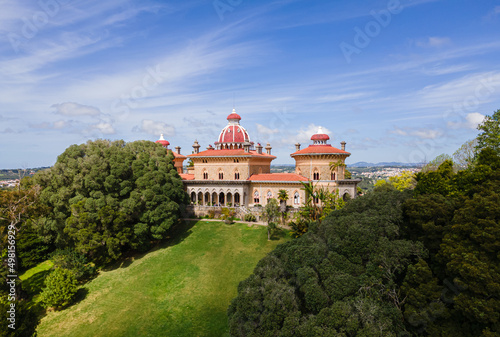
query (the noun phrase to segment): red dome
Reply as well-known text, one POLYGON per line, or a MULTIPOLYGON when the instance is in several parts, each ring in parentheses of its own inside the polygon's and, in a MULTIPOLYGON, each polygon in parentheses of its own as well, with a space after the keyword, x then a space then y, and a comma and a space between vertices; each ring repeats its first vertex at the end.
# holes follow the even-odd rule
POLYGON ((227 120, 241 120, 241 117, 236 113, 234 107, 233 110, 231 114, 229 116, 228 114, 227 120))
POLYGON ((241 143, 246 141, 247 139, 249 142, 249 136, 247 132, 241 125, 237 124, 238 125, 229 125, 224 128, 221 132, 218 139, 218 143, 241 143))
POLYGON ((326 134, 316 134, 311 137, 311 140, 328 140, 331 138, 326 134))
POLYGON ((171 144, 166 140, 164 139, 163 134, 161 134, 160 139, 155 142, 156 143, 160 144, 164 147, 166 147, 171 144))
POLYGON ((327 134, 323 133, 322 127, 319 127, 318 132, 311 137, 311 140, 315 141, 316 144, 316 141, 324 141, 322 142, 329 140, 330 138, 327 134))

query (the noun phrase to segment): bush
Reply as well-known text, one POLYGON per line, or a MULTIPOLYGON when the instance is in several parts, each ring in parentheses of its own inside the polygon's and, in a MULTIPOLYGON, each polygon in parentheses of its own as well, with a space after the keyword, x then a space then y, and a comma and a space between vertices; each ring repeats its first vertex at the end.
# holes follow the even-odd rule
POLYGON ((45 307, 53 307, 57 309, 63 308, 71 303, 77 291, 77 280, 73 272, 61 268, 57 268, 50 274, 49 274, 45 280, 45 287, 42 292, 40 298, 45 307))
POLYGON ((51 260, 53 261, 55 268, 62 268, 71 271, 75 276, 77 280, 80 280, 87 277, 90 277, 95 274, 95 268, 92 264, 87 262, 85 255, 75 251, 69 248, 56 250, 51 256, 51 260))
POLYGON ((245 214, 244 219, 245 221, 254 222, 256 221, 256 216, 250 213, 249 214, 245 214))

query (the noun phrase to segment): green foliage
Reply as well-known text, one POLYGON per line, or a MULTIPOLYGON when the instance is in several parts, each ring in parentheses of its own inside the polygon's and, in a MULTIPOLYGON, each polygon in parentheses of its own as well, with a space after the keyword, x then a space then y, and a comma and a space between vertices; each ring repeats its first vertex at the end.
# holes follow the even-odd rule
POLYGON ((87 263, 87 259, 83 254, 76 251, 70 248, 60 249, 51 254, 51 260, 53 263, 55 268, 60 268, 68 270, 72 272, 75 276, 77 280, 80 280, 91 276, 95 273, 95 269, 91 263, 87 263))
POLYGON ((451 160, 444 160, 439 166, 436 170, 424 172, 424 170, 416 174, 417 186, 415 187, 415 191, 416 195, 423 194, 435 194, 448 195, 453 192, 452 190, 454 187, 450 183, 450 179, 454 176, 453 163, 451 160))
POLYGON ((184 191, 182 182, 174 167, 171 154, 157 144, 145 141, 126 143, 122 141, 113 141, 98 140, 71 146, 59 156, 57 162, 51 169, 40 172, 34 177, 35 182, 43 187, 40 199, 51 211, 47 216, 39 219, 37 231, 61 247, 73 247, 99 264, 118 259, 125 250, 132 249, 146 250, 152 241, 162 240, 167 237, 169 228, 179 220, 182 206, 188 203, 188 197, 184 191))
POLYGON ((429 257, 410 268, 402 291, 408 295, 408 300, 404 308, 408 328, 417 335, 489 336, 500 333, 500 257, 498 253, 500 246, 500 158, 492 148, 487 148, 479 152, 475 164, 455 174, 449 162, 441 165, 436 172, 423 173, 419 177, 416 189, 418 193, 416 198, 407 202, 405 206, 407 221, 404 230, 410 238, 422 241, 429 252, 429 257))
POLYGON ((27 222, 25 227, 18 237, 16 242, 17 246, 16 248, 18 254, 20 270, 25 270, 35 266, 39 263, 48 259, 50 254, 54 249, 53 244, 45 242, 32 227, 31 222, 27 222))
POLYGON ((0 321, 0 337, 27 337, 36 336, 36 328, 40 321, 40 318, 37 314, 37 308, 25 300, 11 302, 6 295, 0 295, 0 311, 2 314, 2 318, 0 321), (13 323, 8 320, 11 315, 7 313, 11 308, 11 304, 15 304, 15 329, 10 328, 7 326, 13 323))
POLYGON ((244 221, 253 222, 257 221, 256 220, 256 216, 254 214, 248 213, 249 214, 245 214, 244 219, 244 221))
POLYGON ((446 161, 453 161, 453 159, 450 155, 446 154, 443 154, 439 155, 424 166, 421 171, 423 173, 428 173, 428 172, 437 170, 440 165, 446 161))
POLYGON ((45 287, 40 295, 40 299, 45 307, 52 307, 56 309, 60 309, 63 308, 71 303, 77 291, 77 280, 73 272, 62 268, 56 268, 53 272, 48 275, 45 280, 45 287))
POLYGON ((400 173, 402 174, 396 175, 398 176, 389 177, 389 181, 397 190, 402 191, 406 189, 412 189, 414 188, 416 184, 415 175, 413 172, 409 171, 404 171, 400 173))
POLYGON ((294 237, 298 237, 306 233, 310 225, 316 221, 319 223, 329 215, 332 211, 343 208, 346 201, 339 197, 338 190, 333 193, 322 187, 319 188, 311 182, 307 183, 302 183, 306 196, 305 204, 299 212, 295 219, 290 222, 290 226, 292 230, 290 234, 294 237))
POLYGON ((393 190, 384 190, 353 200, 342 209, 332 212, 320 225, 309 228, 309 232, 297 239, 279 246, 258 264, 253 274, 239 285, 238 294, 228 310, 230 328, 232 336, 356 336, 396 336, 403 330, 401 307, 404 300, 400 295, 397 283, 409 265, 425 254, 421 244, 402 239, 399 233, 399 227, 403 220, 402 203, 411 195, 393 190))
POLYGON ((456 151, 454 152, 453 157, 453 161, 458 164, 461 169, 465 169, 469 167, 474 164, 476 153, 476 148, 478 144, 477 138, 466 142, 456 151))
POLYGON ((234 209, 235 208, 231 208, 223 207, 221 210, 222 215, 221 218, 223 220, 227 223, 230 224, 234 223, 234 220, 236 213, 234 209))
POLYGON ((500 155, 500 108, 490 116, 486 116, 482 124, 478 125, 478 130, 482 131, 477 138, 478 143, 476 148, 477 152, 485 148, 489 148, 496 152, 497 155, 500 155))
POLYGON ((263 210, 262 215, 263 219, 267 222, 268 238, 268 240, 270 240, 273 233, 276 232, 277 228, 276 222, 280 214, 279 209, 278 201, 273 198, 269 198, 271 199, 268 199, 267 203, 263 210))

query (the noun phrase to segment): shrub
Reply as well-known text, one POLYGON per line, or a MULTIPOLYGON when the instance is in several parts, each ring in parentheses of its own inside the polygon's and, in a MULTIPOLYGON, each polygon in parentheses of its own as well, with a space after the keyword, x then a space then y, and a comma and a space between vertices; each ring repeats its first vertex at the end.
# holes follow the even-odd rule
POLYGON ((256 221, 256 216, 250 213, 246 214, 245 213, 244 219, 245 221, 254 222, 256 221))
POLYGON ((75 251, 69 248, 56 250, 51 256, 51 260, 53 261, 55 268, 61 268, 66 269, 72 272, 75 276, 77 280, 88 277, 92 276, 95 272, 95 268, 92 264, 88 263, 85 255, 75 251))
POLYGON ((53 307, 57 309, 63 308, 71 303, 77 291, 77 280, 73 272, 61 268, 57 268, 50 274, 49 274, 45 280, 45 287, 40 296, 41 301, 45 307, 53 307))

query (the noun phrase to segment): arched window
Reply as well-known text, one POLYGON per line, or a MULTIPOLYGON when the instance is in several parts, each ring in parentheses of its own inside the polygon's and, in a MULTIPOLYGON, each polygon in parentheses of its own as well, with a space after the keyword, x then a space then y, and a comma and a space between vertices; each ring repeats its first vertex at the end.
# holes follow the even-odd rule
POLYGON ((205 169, 203 173, 203 178, 204 180, 208 180, 208 173, 205 169))
POLYGON ((294 203, 295 205, 299 205, 300 203, 300 196, 299 192, 295 192, 294 195, 294 203))
POLYGON ((315 168, 313 175, 313 180, 319 180, 320 178, 320 174, 318 170, 316 169, 315 168))
POLYGON ((234 175, 234 179, 237 180, 241 179, 240 178, 240 173, 237 171, 235 171, 234 175))
POLYGON ((224 175, 223 171, 219 171, 218 176, 219 176, 219 180, 223 180, 224 179, 224 175))
POLYGON ((336 174, 337 173, 333 172, 331 174, 331 180, 335 180, 336 176, 336 174))
POLYGON ((260 192, 256 191, 254 193, 254 202, 255 204, 259 204, 260 202, 259 193, 260 192))
POLYGON ((267 199, 271 199, 272 197, 272 193, 273 192, 269 191, 267 193, 267 199))

